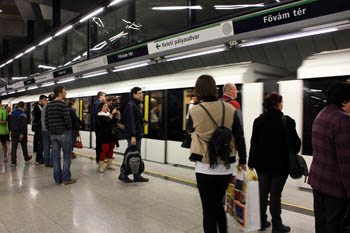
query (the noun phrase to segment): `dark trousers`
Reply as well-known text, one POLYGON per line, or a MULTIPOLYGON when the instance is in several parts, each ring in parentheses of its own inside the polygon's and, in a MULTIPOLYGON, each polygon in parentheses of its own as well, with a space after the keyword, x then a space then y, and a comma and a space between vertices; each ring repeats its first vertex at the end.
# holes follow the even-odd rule
POLYGON ((96 162, 98 163, 100 160, 100 156, 102 149, 102 144, 101 139, 97 134, 95 131, 96 142, 95 140, 96 144, 96 147, 95 145, 96 151, 96 162))
POLYGON ((313 190, 314 201, 314 205, 315 223, 316 233, 341 233, 342 220, 345 214, 348 201, 347 199, 343 199, 329 196, 315 190, 313 190))
POLYGON ((42 131, 40 130, 37 132, 35 132, 34 139, 35 144, 34 147, 34 152, 36 152, 36 162, 44 164, 43 152, 43 148, 42 131))
POLYGON ((12 164, 16 164, 17 158, 17 152, 18 144, 20 143, 21 145, 23 154, 25 161, 28 161, 29 159, 27 147, 27 135, 24 135, 22 140, 20 141, 19 139, 20 133, 16 132, 11 132, 11 140, 12 144, 11 149, 11 158, 12 164))
POLYGON ((268 197, 270 193, 270 211, 272 218, 272 223, 274 227, 278 227, 282 224, 281 213, 281 195, 285 184, 288 177, 288 175, 271 175, 258 172, 259 185, 260 195, 260 206, 261 222, 262 226, 267 220, 266 209, 267 211, 268 197))
POLYGON ((196 178, 200 196, 202 204, 203 214, 203 227, 205 233, 217 233, 218 228, 220 233, 227 233, 227 222, 224 207, 222 204, 222 198, 225 193, 229 183, 232 175, 209 175, 198 173, 196 173, 196 178))

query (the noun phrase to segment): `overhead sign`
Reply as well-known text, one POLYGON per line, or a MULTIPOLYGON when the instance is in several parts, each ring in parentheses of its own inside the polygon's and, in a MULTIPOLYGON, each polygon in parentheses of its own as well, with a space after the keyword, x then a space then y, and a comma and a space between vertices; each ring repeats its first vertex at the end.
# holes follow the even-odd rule
POLYGON ((41 75, 34 78, 36 82, 41 82, 48 81, 53 79, 53 73, 49 73, 47 74, 41 75))
POLYGON ((13 89, 20 88, 24 86, 22 81, 21 81, 19 82, 18 82, 8 85, 7 86, 8 89, 13 89))
POLYGON ((233 35, 234 33, 232 21, 225 22, 219 23, 211 25, 179 34, 165 38, 160 39, 152 42, 147 45, 148 46, 149 54, 153 54, 178 48, 185 47, 216 39, 228 37, 233 35))
POLYGON ((73 74, 73 70, 72 67, 66 67, 68 68, 64 68, 53 72, 53 75, 55 78, 63 76, 70 74, 73 74))
POLYGON ((30 85, 34 83, 35 83, 35 79, 34 78, 32 79, 26 80, 24 81, 24 85, 30 85))
POLYGON ((147 55, 149 54, 148 51, 147 44, 142 44, 142 45, 122 50, 111 54, 107 56, 108 64, 110 64, 126 60, 138 57, 147 55))
POLYGON ((104 66, 108 64, 106 56, 102 56, 97 58, 85 61, 78 64, 73 65, 73 71, 74 73, 83 71, 99 67, 104 66))
POLYGON ((303 0, 305 1, 300 1, 270 9, 247 15, 233 19, 234 29, 234 34, 239 34, 253 31, 280 25, 291 23, 322 16, 340 12, 345 11, 350 9, 350 1, 336 0, 330 2, 329 0, 303 0))

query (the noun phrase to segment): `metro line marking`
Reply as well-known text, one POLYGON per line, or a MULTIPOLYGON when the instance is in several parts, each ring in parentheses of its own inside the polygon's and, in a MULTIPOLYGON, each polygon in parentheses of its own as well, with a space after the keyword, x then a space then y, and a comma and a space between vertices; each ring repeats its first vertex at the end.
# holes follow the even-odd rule
MULTIPOLYGON (((190 186, 197 185, 197 182, 180 178, 156 172, 149 170, 145 170, 146 173, 152 174, 158 176, 175 180, 190 184, 192 185, 190 186)), ((311 208, 309 208, 293 204, 285 202, 281 202, 281 204, 290 207, 300 209, 312 212, 314 212, 315 211, 311 208)), ((74 151, 74 153, 79 155, 83 157, 94 159, 97 157, 89 155, 83 153, 77 152, 74 151)), ((121 166, 121 163, 117 162, 111 162, 116 165, 121 166)))

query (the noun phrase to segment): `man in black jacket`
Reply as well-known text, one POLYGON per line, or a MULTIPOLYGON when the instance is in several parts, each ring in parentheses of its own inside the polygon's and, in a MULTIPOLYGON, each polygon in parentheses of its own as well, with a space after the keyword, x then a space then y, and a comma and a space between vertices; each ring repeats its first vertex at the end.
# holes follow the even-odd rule
MULTIPOLYGON (((137 87, 131 88, 131 99, 127 105, 124 113, 125 115, 125 137, 128 143, 128 147, 131 145, 135 145, 141 153, 141 142, 143 135, 143 131, 144 121, 142 115, 142 111, 140 105, 143 100, 143 96, 141 88, 137 87)), ((130 183, 132 182, 124 172, 122 169, 119 178, 120 180, 126 183, 130 183)), ((149 179, 142 177, 140 172, 140 174, 134 175, 134 182, 147 182, 149 179)))
POLYGON ((17 163, 17 149, 18 143, 20 143, 22 148, 23 155, 26 162, 30 161, 32 158, 32 156, 28 156, 27 143, 27 116, 24 111, 24 101, 23 103, 22 101, 18 103, 17 108, 16 110, 12 112, 10 121, 11 135, 12 144, 11 153, 12 166, 15 167, 17 163))
POLYGON ((32 130, 34 133, 34 140, 33 151, 36 152, 36 160, 35 164, 37 165, 44 164, 43 153, 42 133, 41 116, 42 110, 44 106, 47 102, 47 96, 43 95, 40 95, 39 100, 35 105, 33 109, 32 116, 32 130))

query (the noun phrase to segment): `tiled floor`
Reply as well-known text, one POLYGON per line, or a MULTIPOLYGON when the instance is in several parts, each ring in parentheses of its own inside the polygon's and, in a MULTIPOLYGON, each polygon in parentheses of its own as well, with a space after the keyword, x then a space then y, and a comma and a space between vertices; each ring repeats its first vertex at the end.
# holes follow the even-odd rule
MULTIPOLYGON (((72 162, 71 168, 73 177, 79 179, 76 184, 66 186, 62 185, 56 186, 52 177, 52 169, 33 165, 23 168, 23 160, 19 160, 17 168, 13 168, 9 165, 3 164, 3 158, 1 154, 0 159, 0 233, 55 233, 68 232, 97 233, 101 232, 142 233, 146 232, 153 233, 174 233, 181 232, 198 233, 202 232, 201 205, 197 188, 151 176, 149 183, 139 183, 125 184, 118 181, 117 176, 119 169, 102 174, 96 173, 96 163, 92 160, 80 157, 72 162)), ((313 233, 314 225, 313 217, 289 211, 283 210, 284 223, 292 227, 292 232, 305 233, 313 233)), ((146 162, 147 169, 187 179, 194 180, 193 170, 148 162, 146 162)), ((284 193, 285 201, 294 201, 309 204, 308 200, 311 194, 293 189, 293 183, 287 185, 284 193)), ((240 232, 230 220, 229 229, 230 233, 240 232)), ((81 152, 93 154, 91 150, 86 149, 81 152)), ((119 162, 121 158, 117 156, 119 162)))

